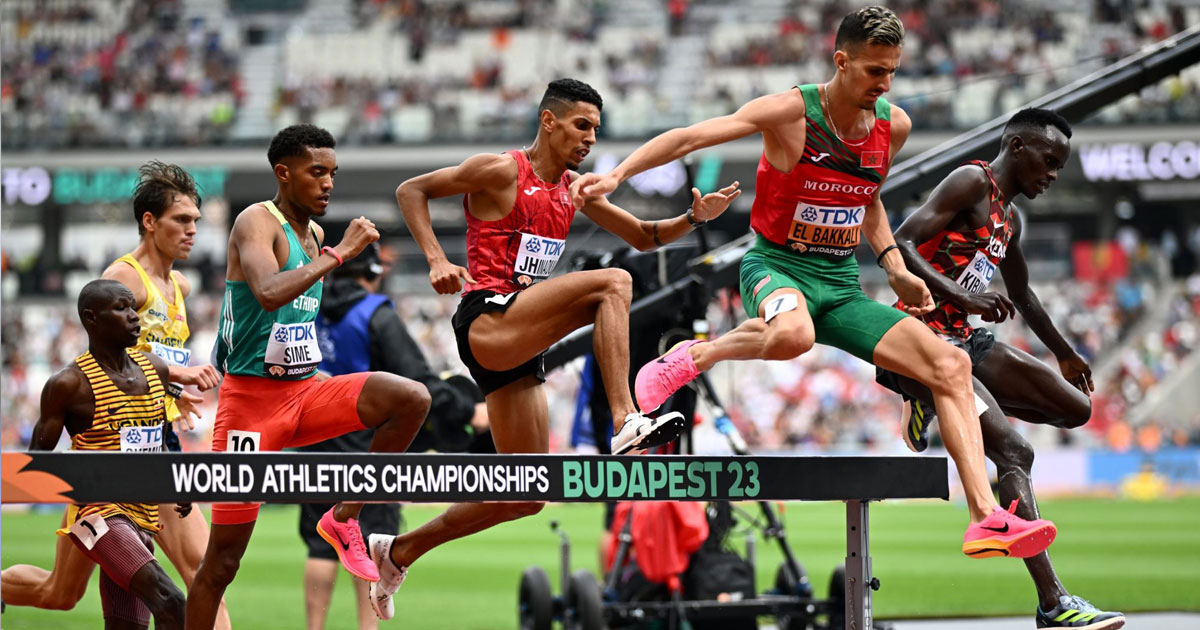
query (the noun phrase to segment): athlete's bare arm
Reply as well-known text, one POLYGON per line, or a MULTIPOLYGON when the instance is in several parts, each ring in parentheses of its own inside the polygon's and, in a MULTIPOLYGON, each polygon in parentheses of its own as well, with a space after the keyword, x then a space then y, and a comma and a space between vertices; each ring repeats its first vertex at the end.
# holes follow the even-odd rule
MULTIPOLYGON (((620 238, 639 251, 648 251, 679 239, 691 232, 693 228, 685 213, 675 218, 658 221, 645 221, 637 218, 627 211, 611 203, 604 196, 588 197, 580 211, 601 227, 620 238)), ((692 188, 693 198, 692 208, 694 220, 704 222, 720 216, 741 193, 738 182, 734 183, 716 192, 701 196, 698 189, 692 188)), ((572 179, 579 178, 578 174, 572 173, 572 179)))
MULTIPOLYGON (((261 306, 268 311, 273 311, 289 303, 302 294, 338 265, 336 258, 326 255, 314 256, 311 262, 296 269, 281 271, 288 258, 288 241, 277 219, 261 204, 255 204, 240 214, 235 221, 230 238, 228 280, 245 281, 261 306)), ((354 257, 368 245, 378 239, 378 233, 370 221, 360 217, 351 221, 341 242, 334 248, 344 260, 354 257)))
MULTIPOLYGON (((886 271, 889 284, 904 304, 904 310, 913 316, 930 312, 935 306, 927 285, 907 269, 903 257, 895 251, 887 251, 877 262, 886 271)), ((896 243, 880 195, 885 176, 864 210, 862 229, 864 237, 875 253, 883 252, 896 243)), ((889 170, 894 160, 906 141, 911 130, 911 121, 903 110, 893 104, 891 108, 890 143, 888 161, 889 170)))
POLYGON ((937 271, 918 251, 918 245, 934 238, 944 230, 972 230, 981 226, 989 217, 991 184, 983 170, 974 166, 965 165, 957 168, 937 186, 923 205, 896 230, 896 242, 909 269, 925 281, 931 290, 941 298, 949 301, 968 313, 980 315, 987 322, 1002 322, 1015 312, 1012 302, 1002 294, 996 292, 972 293, 937 271))
POLYGON ((39 418, 33 429, 30 445, 30 451, 49 451, 56 447, 64 428, 72 435, 86 430, 85 419, 90 418, 94 411, 94 402, 90 385, 82 372, 76 366, 71 365, 52 376, 42 389, 39 418))
MULTIPOLYGON (((162 359, 153 353, 147 352, 141 353, 148 359, 153 367, 164 387, 168 381, 170 373, 170 366, 162 359)), ((176 503, 174 510, 179 514, 181 518, 189 515, 192 509, 192 504, 189 502, 176 503)), ((164 426, 167 420, 165 405, 163 418, 164 426)), ((192 428, 189 421, 188 431, 192 428)), ((185 416, 188 414, 181 414, 185 416)))
POLYGON ((571 197, 577 208, 582 206, 586 198, 610 193, 622 182, 636 174, 682 157, 694 151, 745 137, 757 133, 763 133, 765 153, 772 164, 787 170, 802 156, 805 138, 805 104, 798 89, 786 92, 762 96, 749 102, 733 113, 662 133, 641 146, 609 173, 604 175, 585 174, 571 185, 571 197))
POLYGON ((475 282, 466 269, 449 262, 432 229, 428 201, 433 199, 466 194, 471 215, 482 220, 499 220, 510 212, 515 200, 518 170, 516 161, 509 156, 496 154, 476 154, 456 166, 443 168, 405 181, 397 188, 396 198, 409 229, 429 262, 431 286, 440 294, 450 294, 460 291, 464 280, 469 283, 475 282))
POLYGON ((130 264, 120 261, 116 261, 105 269, 100 278, 114 280, 121 283, 132 292, 134 299, 134 310, 141 310, 148 298, 147 292, 137 272, 130 264))
POLYGON ((1054 355, 1058 361, 1063 377, 1084 394, 1090 394, 1094 389, 1090 366, 1072 347, 1057 329, 1028 283, 1028 269, 1020 244, 1020 239, 1023 228, 1023 219, 1014 206, 1011 216, 1013 232, 1008 245, 1006 255, 999 265, 1009 296, 1029 327, 1054 355))
POLYGON ((190 296, 191 288, 191 283, 183 273, 177 270, 173 270, 171 274, 173 279, 179 287, 181 295, 185 299, 190 296))

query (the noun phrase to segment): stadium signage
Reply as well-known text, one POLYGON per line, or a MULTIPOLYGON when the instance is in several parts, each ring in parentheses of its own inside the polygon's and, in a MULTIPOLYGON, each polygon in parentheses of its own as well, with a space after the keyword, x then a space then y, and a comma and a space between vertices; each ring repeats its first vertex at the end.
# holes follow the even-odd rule
MULTIPOLYGON (((52 172, 40 167, 23 168, 5 168, 0 176, 3 187, 3 198, 6 205, 19 203, 29 206, 39 206, 49 201, 59 205, 108 203, 125 203, 129 201, 138 178, 137 169, 102 168, 98 169, 59 169, 52 172)), ((188 169, 196 181, 203 197, 224 197, 226 192, 226 185, 230 172, 226 167, 193 167, 188 169)))
POLYGON ((583 502, 601 500, 865 500, 948 496, 947 465, 944 457, 734 457, 694 456, 490 455, 261 453, 190 453, 40 452, 2 454, 4 503, 235 501, 240 502, 327 502, 350 500, 373 502, 520 501, 583 502))
POLYGON ((1085 178, 1089 181, 1129 181, 1138 182, 1180 179, 1195 179, 1200 176, 1200 142, 1188 140, 1174 142, 1158 142, 1148 145, 1141 143, 1118 143, 1084 144, 1080 150, 1080 158, 1085 178))

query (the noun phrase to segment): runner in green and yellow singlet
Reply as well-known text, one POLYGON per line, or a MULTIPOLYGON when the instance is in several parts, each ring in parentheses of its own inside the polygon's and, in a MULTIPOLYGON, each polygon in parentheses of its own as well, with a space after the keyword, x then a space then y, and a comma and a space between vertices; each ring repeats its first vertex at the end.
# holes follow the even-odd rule
MULTIPOLYGON (((337 170, 334 139, 327 131, 311 125, 294 125, 277 133, 267 153, 278 186, 276 198, 251 205, 237 216, 228 244, 226 288, 219 320, 217 361, 225 372, 214 430, 213 451, 267 452, 311 444, 365 428, 375 429, 371 452, 403 452, 421 427, 431 402, 423 384, 386 372, 369 372, 326 377, 316 371, 322 357, 313 326, 320 307, 323 276, 380 237, 373 224, 363 216, 351 221, 339 245, 322 247, 324 232, 312 219, 326 214, 337 170)), ((211 628, 219 600, 235 576, 257 519, 258 504, 213 504, 213 535, 187 601, 188 628, 211 628)), ((316 532, 331 544, 349 573, 367 581, 379 580, 377 565, 368 554, 356 518, 362 504, 341 502, 319 520, 316 532)))

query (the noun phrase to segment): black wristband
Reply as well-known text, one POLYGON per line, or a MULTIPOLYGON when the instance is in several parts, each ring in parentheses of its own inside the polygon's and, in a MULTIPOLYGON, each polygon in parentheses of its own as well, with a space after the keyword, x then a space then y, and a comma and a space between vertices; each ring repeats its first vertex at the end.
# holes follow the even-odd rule
POLYGON ((685 217, 691 226, 694 228, 705 224, 708 221, 697 221, 694 219, 693 208, 690 206, 685 214, 685 217))
POLYGON ((165 387, 165 393, 170 396, 176 399, 180 398, 183 393, 183 389, 179 385, 172 383, 167 383, 165 387))
POLYGON ((887 253, 894 249, 898 249, 898 244, 892 244, 884 249, 877 257, 877 266, 882 267, 882 260, 887 253))
POLYGON ((658 221, 652 222, 653 234, 653 241, 656 245, 660 247, 664 245, 661 241, 659 236, 658 229, 658 221))

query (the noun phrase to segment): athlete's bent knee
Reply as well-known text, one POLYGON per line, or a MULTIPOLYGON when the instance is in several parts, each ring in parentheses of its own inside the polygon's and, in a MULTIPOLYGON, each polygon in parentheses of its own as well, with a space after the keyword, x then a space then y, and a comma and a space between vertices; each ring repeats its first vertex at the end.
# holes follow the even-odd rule
MULTIPOLYGON (((150 609, 156 620, 167 621, 182 623, 185 615, 186 603, 186 596, 171 583, 169 588, 162 586, 151 601, 147 601, 147 605, 150 609)), ((165 578, 169 583, 169 578, 165 578)))
POLYGON ((1017 435, 1001 444, 995 463, 998 469, 998 476, 1002 477, 1007 470, 1020 470, 1028 476, 1031 472, 1035 454, 1032 444, 1017 435))
POLYGON ((232 582, 240 567, 240 559, 235 557, 218 555, 217 557, 205 559, 204 564, 211 582, 219 587, 223 588, 232 582))
POLYGON ((610 295, 615 295, 628 302, 632 300, 632 278, 629 272, 623 269, 617 268, 601 270, 604 274, 605 288, 605 292, 610 295))
POLYGON ((1080 393, 1073 392, 1073 398, 1071 406, 1066 415, 1061 421, 1060 428, 1073 429, 1084 426, 1090 419, 1092 411, 1090 398, 1080 393))
POLYGON ((57 589, 44 595, 39 608, 50 610, 63 611, 68 611, 73 609, 83 597, 86 591, 86 581, 84 589, 57 589))
POLYGON ((786 328, 770 331, 764 351, 764 359, 773 360, 789 360, 797 357, 809 351, 815 343, 814 334, 811 327, 786 328))
POLYGON ((953 395, 964 394, 971 380, 971 373, 972 367, 970 359, 966 352, 961 349, 947 345, 932 361, 932 382, 923 383, 931 390, 942 394, 953 395))

